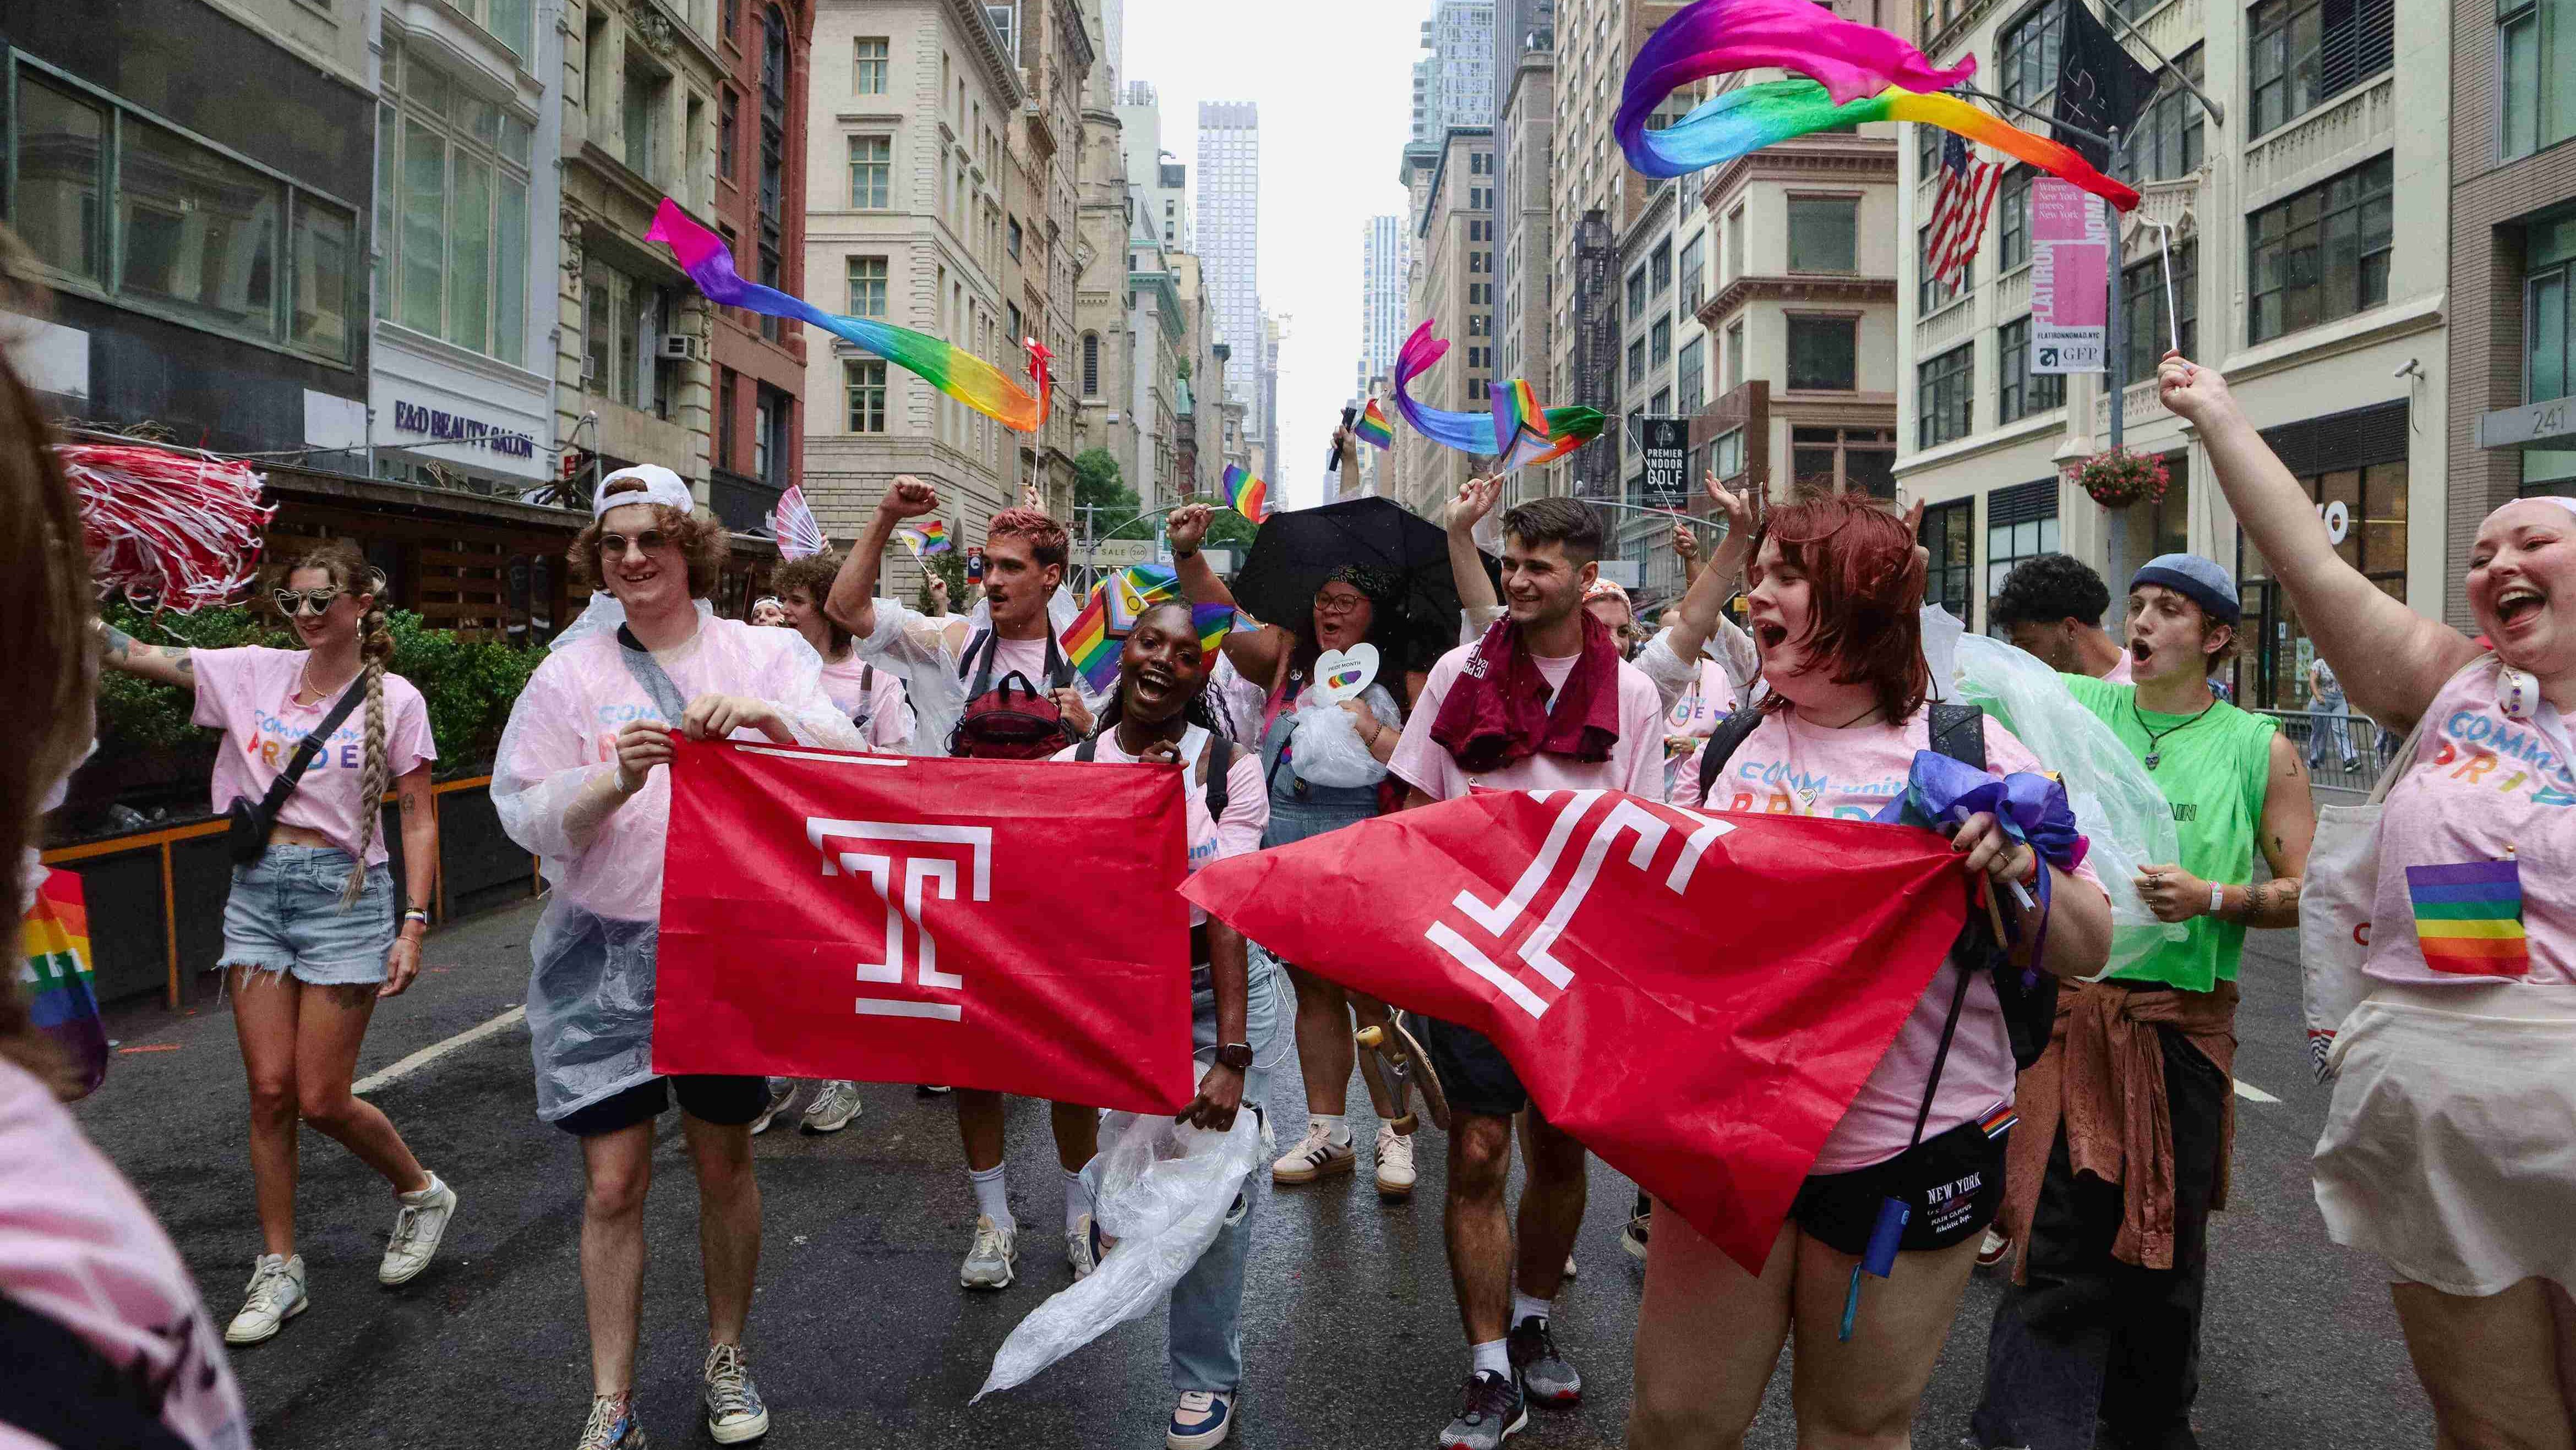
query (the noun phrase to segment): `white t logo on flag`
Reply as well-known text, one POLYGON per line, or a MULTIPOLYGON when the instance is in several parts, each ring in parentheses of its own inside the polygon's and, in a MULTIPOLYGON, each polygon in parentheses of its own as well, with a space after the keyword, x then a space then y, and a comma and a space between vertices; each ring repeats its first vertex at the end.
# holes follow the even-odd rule
POLYGON ((964 983, 962 975, 938 970, 938 940, 924 920, 925 899, 956 901, 961 865, 968 867, 969 900, 987 903, 991 898, 992 831, 990 827, 808 818, 806 824, 809 841, 820 855, 822 876, 848 875, 864 882, 886 911, 884 961, 857 963, 855 980, 871 984, 902 984, 907 973, 906 941, 915 943, 916 987, 954 995, 953 1000, 861 995, 854 1001, 857 1013, 962 1021, 964 983), (835 849, 825 841, 878 844, 835 849), (964 847, 963 851, 938 852, 939 846, 964 847))

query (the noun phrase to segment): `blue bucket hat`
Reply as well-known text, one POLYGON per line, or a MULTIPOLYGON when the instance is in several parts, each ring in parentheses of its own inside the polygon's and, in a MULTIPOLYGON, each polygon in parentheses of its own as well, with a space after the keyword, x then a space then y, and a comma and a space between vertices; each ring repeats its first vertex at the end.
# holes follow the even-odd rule
POLYGON ((2195 601, 2209 618, 2233 626, 2241 621, 2241 601, 2236 583, 2228 569, 2208 558, 2184 553, 2169 553, 2152 559, 2135 573, 2130 584, 2131 591, 2146 583, 2167 587, 2195 601))

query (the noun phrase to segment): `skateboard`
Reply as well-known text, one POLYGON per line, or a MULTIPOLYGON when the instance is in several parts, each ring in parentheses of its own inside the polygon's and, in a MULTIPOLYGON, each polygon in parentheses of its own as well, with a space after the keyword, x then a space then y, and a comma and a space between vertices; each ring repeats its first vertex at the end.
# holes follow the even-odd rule
POLYGON ((1405 1013, 1393 1012, 1385 1022, 1361 1026, 1355 1034, 1359 1065, 1375 1095, 1385 1106, 1386 1121, 1399 1134, 1411 1134, 1419 1125, 1412 1107, 1411 1094, 1419 1091, 1423 1108, 1434 1125, 1446 1133, 1450 1124, 1449 1106, 1424 1049, 1405 1024, 1405 1013))

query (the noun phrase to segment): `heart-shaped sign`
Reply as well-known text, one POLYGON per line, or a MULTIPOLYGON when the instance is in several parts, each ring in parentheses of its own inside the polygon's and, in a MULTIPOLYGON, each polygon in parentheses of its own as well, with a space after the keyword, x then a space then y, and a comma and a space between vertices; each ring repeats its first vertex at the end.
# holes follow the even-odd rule
POLYGON ((1319 655, 1315 669, 1316 685, 1327 701, 1335 703, 1356 698, 1376 679, 1380 662, 1378 649, 1373 645, 1363 641, 1347 650, 1328 650, 1319 655))

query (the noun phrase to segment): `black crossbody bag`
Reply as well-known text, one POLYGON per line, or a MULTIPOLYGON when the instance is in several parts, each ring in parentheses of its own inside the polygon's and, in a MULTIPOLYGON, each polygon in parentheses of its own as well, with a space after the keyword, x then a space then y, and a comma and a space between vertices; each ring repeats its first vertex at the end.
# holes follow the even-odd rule
POLYGON ((257 861, 266 849, 278 812, 312 762, 349 715, 364 691, 364 670, 348 685, 319 726, 305 737, 264 796, 255 806, 247 797, 236 797, 227 808, 227 849, 234 864, 247 866, 257 861))

